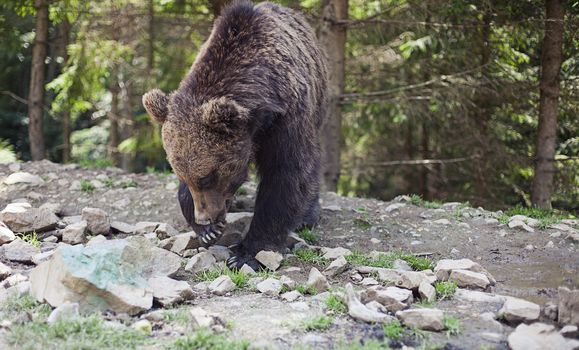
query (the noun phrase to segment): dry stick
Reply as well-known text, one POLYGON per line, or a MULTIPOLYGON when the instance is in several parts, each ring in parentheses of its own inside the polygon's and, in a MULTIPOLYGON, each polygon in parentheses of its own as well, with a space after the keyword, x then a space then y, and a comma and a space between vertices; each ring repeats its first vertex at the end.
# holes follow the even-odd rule
MULTIPOLYGON (((10 91, 2 90, 4 91, 0 91, 0 94, 6 95, 15 100, 26 105, 30 104, 29 103, 26 99, 24 99, 10 91)), ((43 107, 44 110, 50 115, 52 115, 52 111, 46 107, 43 107)))
POLYGON ((466 157, 446 159, 427 159, 407 160, 403 160, 380 162, 368 163, 363 165, 370 166, 384 166, 407 165, 419 165, 440 164, 444 164, 461 162, 470 160, 480 158, 480 155, 476 154, 478 155, 473 155, 466 157))

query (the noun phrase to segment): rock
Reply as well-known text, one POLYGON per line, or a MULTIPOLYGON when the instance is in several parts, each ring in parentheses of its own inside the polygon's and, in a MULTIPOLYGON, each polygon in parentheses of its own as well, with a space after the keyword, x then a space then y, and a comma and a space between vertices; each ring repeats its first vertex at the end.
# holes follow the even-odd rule
POLYGON ((444 314, 442 310, 436 309, 431 309, 425 308, 423 309, 413 309, 400 311, 396 312, 396 316, 402 323, 408 327, 415 328, 432 331, 440 331, 444 329, 444 314))
POLYGON ((0 220, 0 245, 14 241, 16 239, 16 235, 2 222, 0 220))
POLYGON ((43 239, 43 242, 48 243, 52 243, 56 244, 58 241, 58 237, 54 235, 51 235, 43 239))
POLYGON ((546 349, 569 350, 573 350, 579 348, 579 341, 565 338, 559 333, 556 330, 554 326, 541 323, 535 323, 530 325, 524 324, 520 324, 508 337, 508 345, 513 350, 542 350, 546 349))
POLYGON ((351 283, 348 283, 345 288, 346 288, 346 303, 348 307, 348 314, 353 318, 357 320, 370 323, 388 323, 393 321, 393 317, 383 313, 375 311, 370 309, 360 302, 355 292, 351 283))
POLYGON ((524 230, 528 232, 534 232, 534 229, 521 220, 510 220, 508 223, 509 228, 516 228, 524 230))
POLYGON ((366 304, 371 301, 376 301, 385 307, 388 311, 395 312, 407 308, 413 300, 413 295, 411 290, 394 287, 388 287, 384 288, 380 286, 373 286, 361 293, 361 301, 366 304))
POLYGON ((147 233, 153 233, 161 223, 159 222, 137 222, 134 226, 135 228, 133 233, 139 235, 143 235, 147 233))
POLYGON ((112 221, 110 225, 112 230, 116 232, 125 233, 133 233, 135 229, 135 226, 123 222, 117 221, 112 221))
POLYGON ((506 297, 506 300, 503 306, 499 311, 499 315, 507 321, 511 323, 528 322, 534 321, 538 319, 540 315, 540 306, 536 304, 522 299, 511 297, 506 297))
POLYGON ((236 285, 233 282, 230 277, 226 275, 222 275, 210 283, 208 287, 209 289, 213 294, 221 296, 236 289, 236 285))
POLYGON ((19 172, 21 169, 21 164, 19 163, 11 163, 8 165, 8 169, 12 172, 19 172))
POLYGON ((296 282, 292 279, 287 276, 283 275, 279 279, 282 284, 282 287, 287 289, 288 290, 293 290, 296 286, 296 282))
POLYGON ((340 206, 336 205, 330 205, 322 207, 322 209, 327 211, 338 212, 342 211, 342 208, 340 206))
POLYGON ((215 258, 212 254, 207 251, 203 251, 193 256, 187 263, 185 267, 185 270, 190 272, 194 274, 204 271, 208 270, 213 267, 216 262, 215 258))
POLYGON ((245 264, 240 268, 240 270, 241 272, 247 275, 255 275, 256 273, 249 265, 245 264))
POLYGON ((438 220, 434 220, 433 223, 439 225, 451 225, 451 222, 447 219, 436 219, 438 220))
POLYGON ((412 267, 405 261, 400 259, 395 259, 397 260, 394 260, 392 268, 396 270, 407 271, 413 271, 412 267))
POLYGON ((283 257, 280 253, 272 251, 261 251, 256 254, 256 260, 271 271, 276 271, 279 267, 283 258, 283 257))
POLYGON ((208 248, 208 251, 215 257, 218 262, 222 261, 226 261, 230 256, 230 250, 226 247, 218 245, 213 245, 208 248))
POLYGON ((459 287, 464 288, 479 288, 483 290, 487 288, 490 284, 490 282, 484 274, 471 271, 467 270, 452 270, 448 280, 456 283, 459 287))
POLYGON ((71 319, 79 316, 79 303, 74 303, 66 302, 54 309, 50 314, 47 319, 47 324, 53 324, 59 321, 71 319))
POLYGON ((325 276, 321 274, 319 270, 314 267, 312 267, 309 273, 308 279, 306 285, 307 288, 309 289, 313 288, 314 289, 319 293, 323 292, 331 288, 325 276))
POLYGON ((5 184, 10 185, 22 183, 26 184, 35 185, 39 185, 44 183, 44 180, 40 177, 36 175, 31 174, 27 172, 15 172, 17 173, 13 173, 7 177, 4 181, 5 184))
POLYGON ((82 219, 87 222, 87 227, 88 231, 96 235, 101 234, 108 235, 110 230, 110 223, 108 215, 104 210, 97 208, 91 208, 87 207, 82 209, 82 219))
POLYGON ((0 281, 1 281, 12 275, 12 268, 0 262, 0 281))
POLYGON ((558 317, 558 305, 552 302, 547 302, 544 307, 543 309, 543 313, 546 318, 553 321, 557 321, 558 317))
POLYGON ((163 239, 175 236, 179 234, 179 233, 175 228, 170 225, 166 223, 160 223, 154 231, 159 239, 163 239))
POLYGON ((561 334, 565 337, 571 338, 575 338, 579 337, 579 327, 574 325, 568 325, 561 328, 562 329, 558 332, 561 334))
POLYGON ((170 250, 175 253, 179 255, 183 255, 186 250, 199 248, 201 245, 195 232, 191 231, 191 232, 182 233, 171 237, 172 243, 170 250))
POLYGON ((522 221, 528 225, 529 226, 535 228, 540 226, 540 221, 536 219, 532 218, 522 215, 515 215, 509 218, 509 222, 514 221, 522 221))
POLYGON ((376 301, 371 301, 365 304, 365 306, 369 309, 378 312, 385 313, 388 311, 383 305, 376 301))
MULTIPOLYGON (((373 286, 381 284, 376 279, 369 277, 365 277, 367 278, 363 278, 359 283, 364 286, 373 286)), ((355 280, 354 278, 351 279, 355 280)))
POLYGON ((434 287, 429 283, 425 281, 422 281, 419 286, 418 291, 422 300, 426 300, 428 302, 432 302, 436 300, 436 291, 434 287))
POLYGON ((453 270, 467 270, 484 274, 488 279, 491 285, 494 285, 496 282, 492 275, 477 263, 469 259, 460 259, 456 260, 448 259, 441 259, 437 264, 434 269, 437 279, 443 281, 447 281, 450 275, 453 270))
POLYGON ((559 287, 558 292, 559 297, 558 308, 558 322, 561 324, 573 324, 579 326, 579 290, 571 290, 565 287, 559 287))
POLYGON ((144 237, 133 237, 129 239, 110 240, 85 247, 80 245, 70 246, 60 246, 55 252, 52 259, 42 263, 33 270, 30 276, 31 284, 31 293, 38 301, 45 301, 56 308, 66 302, 78 302, 81 310, 100 311, 109 309, 119 313, 135 314, 147 310, 152 306, 153 294, 147 282, 151 277, 174 273, 180 265, 181 259, 176 255, 153 246, 144 237))
POLYGON ((341 256, 336 259, 323 271, 324 275, 332 277, 337 275, 340 274, 346 270, 348 266, 348 262, 346 260, 344 256, 341 256))
POLYGON ((374 268, 378 273, 378 280, 382 282, 387 286, 394 286, 402 288, 414 290, 418 290, 419 285, 423 281, 430 282, 430 277, 421 271, 402 271, 390 269, 380 268, 374 268))
POLYGON ((387 213, 391 213, 397 211, 398 211, 402 208, 407 206, 406 203, 394 203, 389 205, 383 210, 387 213))
POLYGON ((46 261, 51 258, 51 257, 54 253, 54 249, 50 251, 42 252, 33 256, 31 260, 36 265, 38 265, 45 261, 46 261))
POLYGON ((85 234, 87 227, 87 221, 84 220, 77 223, 71 224, 65 227, 62 231, 62 242, 70 244, 80 244, 85 242, 86 238, 85 234))
POLYGON ((107 240, 108 239, 104 236, 102 235, 98 235, 93 237, 87 242, 87 246, 89 245, 93 245, 99 243, 101 243, 107 240))
POLYGON ((280 296, 282 300, 286 301, 287 302, 293 302, 301 298, 302 296, 303 295, 299 292, 294 290, 292 291, 291 291, 284 293, 280 296))
POLYGON ((323 258, 330 260, 333 260, 342 257, 348 256, 352 254, 351 250, 341 247, 334 248, 330 248, 322 247, 321 251, 323 255, 323 258))
POLYGON ((441 208, 447 210, 453 210, 457 209, 462 206, 462 203, 458 202, 448 202, 443 204, 442 204, 441 208))
POLYGON ((293 249, 300 246, 304 245, 307 246, 308 244, 307 242, 298 236, 298 234, 294 232, 290 232, 286 240, 286 245, 289 249, 293 249))
POLYGON ((4 251, 4 257, 9 260, 12 261, 24 263, 32 263, 32 257, 41 252, 39 248, 32 245, 26 242, 19 238, 8 244, 3 245, 4 251))
POLYGON ((498 309, 503 305, 506 300, 506 297, 499 295, 491 294, 478 291, 474 291, 458 288, 453 297, 456 300, 468 303, 474 303, 472 302, 481 303, 493 304, 494 307, 498 309))
POLYGON ((272 278, 268 278, 258 283, 257 282, 256 288, 262 293, 269 296, 278 296, 282 288, 282 282, 276 279, 272 278))
POLYGON ((42 232, 51 230, 55 228, 59 220, 55 214, 45 209, 33 208, 32 209, 28 203, 10 203, 0 213, 0 220, 9 228, 14 232, 42 232))
POLYGON ((219 326, 224 327, 226 326, 226 322, 220 317, 216 314, 210 313, 199 307, 193 307, 189 309, 189 313, 191 317, 191 321, 193 328, 197 329, 198 328, 211 328, 215 326, 219 326))
POLYGON ((193 291, 187 282, 183 281, 178 281, 165 276, 156 276, 149 279, 148 283, 152 291, 154 300, 158 302, 161 306, 165 307, 180 303, 193 298, 193 291))
POLYGON ((132 325, 132 328, 146 335, 151 335, 152 333, 152 325, 149 320, 143 319, 136 322, 132 325))
POLYGON ((19 273, 17 273, 7 278, 3 281, 0 284, 0 289, 2 288, 7 289, 22 283, 28 281, 28 277, 23 275, 19 273))

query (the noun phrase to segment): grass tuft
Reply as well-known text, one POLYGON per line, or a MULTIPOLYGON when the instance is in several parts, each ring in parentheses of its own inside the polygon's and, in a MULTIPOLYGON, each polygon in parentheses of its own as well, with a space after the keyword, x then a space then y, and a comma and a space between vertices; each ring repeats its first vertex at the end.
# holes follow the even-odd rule
POLYGON ((436 294, 439 300, 448 299, 452 298, 454 295, 457 289, 457 284, 454 282, 448 281, 444 281, 446 282, 436 282, 434 285, 436 292, 436 294))
POLYGON ((376 258, 372 258, 359 251, 354 251, 350 256, 346 256, 346 260, 353 265, 388 268, 392 268, 394 261, 398 259, 406 261, 414 270, 420 271, 433 268, 434 266, 433 262, 427 258, 417 257, 411 254, 405 253, 400 251, 396 251, 378 255, 376 258))
POLYGON ((21 234, 20 237, 23 241, 28 243, 36 247, 40 247, 41 243, 38 239, 37 235, 35 231, 33 231, 33 232, 21 234))
POLYGON ((429 209, 437 209, 442 207, 442 203, 437 201, 432 201, 434 202, 424 200, 421 196, 416 194, 412 194, 411 196, 410 194, 410 203, 417 206, 423 207, 429 209))
POLYGON ((293 250, 293 254, 300 260, 306 263, 319 265, 321 266, 325 266, 329 263, 328 259, 323 258, 316 250, 309 248, 299 248, 293 250))
POLYGON ((314 230, 306 227, 305 227, 298 231, 297 232, 298 236, 305 241, 310 244, 316 243, 319 239, 319 237, 315 232, 314 230))
POLYGON ((345 303, 341 298, 336 295, 332 293, 326 300, 326 302, 325 302, 327 310, 334 312, 336 314, 343 314, 347 313, 348 309, 346 304, 345 303))
POLYGON ((245 340, 235 340, 233 341, 228 339, 223 335, 215 333, 205 328, 201 328, 195 332, 192 336, 186 336, 176 339, 175 342, 168 347, 169 349, 182 350, 196 349, 197 350, 211 350, 215 349, 224 350, 238 350, 249 349, 250 343, 245 340))
MULTIPOLYGON (((197 281, 206 281, 211 282, 219 277, 223 275, 229 276, 235 285, 239 288, 243 288, 247 287, 250 276, 246 274, 239 270, 232 270, 226 267, 222 269, 213 269, 204 271, 197 274, 194 279, 197 281)), ((259 274, 256 275, 259 276, 259 274)))
POLYGON ((461 320, 456 317, 452 316, 445 316, 443 320, 444 327, 446 331, 447 336, 454 336, 460 334, 461 329, 461 325, 460 321, 461 320))
POLYGON ((384 336, 390 339, 397 340, 401 338, 404 330, 404 328, 398 320, 395 320, 383 325, 384 336))
POLYGON ((329 316, 323 315, 321 315, 310 319, 308 319, 302 322, 302 326, 306 331, 321 330, 325 330, 329 329, 331 325, 334 321, 334 318, 329 316))
POLYGON ((81 191, 88 193, 90 193, 94 192, 95 188, 93 184, 90 181, 82 179, 80 181, 81 187, 81 191))
POLYGON ((518 205, 513 208, 507 210, 498 218, 499 222, 503 224, 507 224, 512 216, 518 215, 522 215, 539 220, 539 229, 547 229, 550 225, 555 224, 566 218, 573 218, 572 216, 557 212, 553 210, 547 210, 534 207, 525 207, 518 205))

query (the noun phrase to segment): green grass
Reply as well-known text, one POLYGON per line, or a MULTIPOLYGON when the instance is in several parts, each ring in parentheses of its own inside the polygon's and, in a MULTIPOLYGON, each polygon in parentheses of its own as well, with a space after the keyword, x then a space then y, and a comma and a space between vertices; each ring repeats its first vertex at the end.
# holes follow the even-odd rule
POLYGON ((90 181, 82 179, 80 180, 81 190, 82 191, 87 193, 91 193, 94 192, 95 188, 93 184, 90 181))
POLYGON ((317 294, 317 290, 314 288, 309 288, 304 285, 299 285, 297 286, 296 286, 295 290, 299 292, 303 295, 309 294, 311 295, 315 295, 317 294))
POLYGON ((513 208, 506 210, 498 219, 500 223, 504 224, 508 224, 509 220, 512 216, 518 215, 522 215, 539 220, 539 229, 545 229, 549 226, 557 223, 564 219, 569 218, 574 218, 573 216, 566 213, 562 213, 552 210, 548 210, 532 207, 525 207, 518 205, 513 208))
POLYGON ((329 316, 323 315, 319 315, 321 316, 314 317, 303 321, 301 325, 307 331, 322 330, 328 330, 334 321, 334 318, 329 316))
POLYGON ((108 159, 81 159, 79 163, 82 167, 89 168, 101 168, 112 167, 113 165, 112 161, 108 159))
POLYGON ((410 197, 410 203, 414 205, 419 206, 430 209, 437 209, 442 207, 442 203, 437 201, 428 201, 424 200, 421 196, 416 194, 412 194, 410 197))
POLYGON ((236 192, 236 195, 247 195, 248 193, 248 192, 247 188, 246 188, 242 186, 241 187, 240 186, 236 192))
POLYGON ((321 266, 325 266, 329 263, 328 259, 323 258, 316 250, 308 248, 299 248, 293 250, 293 254, 300 260, 306 263, 319 265, 321 266))
POLYGON ((111 179, 108 179, 104 180, 104 185, 109 188, 115 187, 114 186, 114 181, 111 179))
POLYGON ((232 350, 245 349, 249 348, 250 343, 245 340, 229 340, 224 335, 215 333, 207 329, 198 329, 192 336, 187 336, 181 337, 175 340, 174 343, 169 346, 168 349, 183 350, 188 350, 192 349, 201 350, 211 350, 215 349, 224 350, 232 350))
POLYGON ((452 316, 446 316, 443 318, 443 322, 444 326, 447 336, 454 336, 460 334, 461 328, 461 324, 460 320, 456 317, 452 316))
POLYGON ((387 324, 384 324, 383 327, 384 336, 387 338, 396 340, 401 338, 404 331, 404 328, 398 320, 394 320, 387 324))
POLYGON ((190 324, 190 319, 188 311, 186 309, 180 308, 182 309, 175 309, 163 310, 163 317, 165 322, 168 323, 174 323, 178 324, 182 326, 186 326, 190 324))
POLYGON ((298 231, 297 232, 298 236, 307 242, 311 244, 316 242, 319 240, 319 236, 316 234, 314 230, 306 227, 305 227, 298 231))
POLYGON ((38 302, 29 294, 25 294, 20 296, 13 296, 8 298, 4 303, 0 304, 0 319, 13 319, 20 314, 27 312, 31 314, 33 319, 37 318, 45 318, 51 313, 51 307, 46 304, 42 304, 38 302))
POLYGON ((345 303, 341 298, 336 295, 332 293, 326 300, 325 304, 327 309, 328 310, 333 312, 334 313, 339 315, 347 313, 348 309, 346 304, 345 303))
POLYGON ((363 339, 365 340, 360 340, 348 343, 340 343, 335 349, 342 350, 379 350, 390 349, 387 343, 376 340, 370 339, 371 340, 363 339))
POLYGON ((406 261, 414 270, 420 271, 433 268, 434 266, 433 262, 427 258, 417 257, 413 255, 399 251, 390 252, 385 254, 379 254, 376 258, 372 258, 359 251, 353 251, 351 255, 345 257, 348 262, 354 265, 388 268, 392 268, 394 261, 398 259, 406 261))
POLYGON ((414 305, 419 307, 422 308, 433 308, 435 303, 427 301, 426 299, 423 299, 418 302, 414 303, 414 305))
MULTIPOLYGON (((235 285, 239 288, 243 288, 247 287, 250 276, 246 274, 239 270, 232 270, 226 267, 222 269, 214 269, 201 272, 195 275, 194 280, 197 281, 206 281, 211 282, 217 278, 223 275, 229 276, 235 285)), ((258 274, 255 276, 259 276, 259 272, 258 274)))
POLYGON ((137 187, 138 185, 138 183, 132 179, 130 179, 125 181, 124 180, 121 184, 121 187, 124 188, 137 187))
POLYGON ((436 294, 439 300, 448 299, 452 298, 453 297, 455 293, 457 288, 457 284, 454 282, 447 281, 445 282, 436 282, 434 285, 436 292, 436 294))
POLYGON ((23 241, 28 243, 36 247, 40 247, 41 243, 38 239, 37 235, 35 231, 32 232, 23 234, 20 235, 20 237, 23 241))

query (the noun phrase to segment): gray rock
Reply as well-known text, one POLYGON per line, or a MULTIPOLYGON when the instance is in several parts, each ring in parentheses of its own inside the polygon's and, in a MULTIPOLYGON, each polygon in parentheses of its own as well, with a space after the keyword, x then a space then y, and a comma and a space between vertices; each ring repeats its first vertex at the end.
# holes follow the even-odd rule
POLYGON ((323 258, 330 260, 333 260, 338 258, 348 256, 352 254, 351 250, 342 247, 332 248, 322 247, 321 251, 323 255, 323 258))
POLYGON ((308 289, 313 288, 319 293, 323 292, 330 289, 330 285, 324 275, 320 273, 320 271, 314 267, 312 267, 309 273, 308 279, 306 283, 306 286, 308 289))
POLYGON ((193 256, 187 263, 185 267, 185 270, 194 274, 211 269, 216 262, 215 258, 212 254, 207 251, 203 251, 193 256))
POLYGON ((385 307, 388 311, 395 312, 407 308, 413 301, 413 295, 411 290, 394 287, 373 286, 361 293, 361 301, 366 304, 371 301, 376 301, 385 307))
POLYGON ((155 264, 152 248, 146 240, 111 240, 86 247, 80 245, 59 247, 51 259, 37 266, 30 275, 31 285, 31 293, 38 301, 47 302, 55 308, 67 302, 78 302, 81 310, 100 311, 108 309, 121 313, 135 314, 147 310, 152 306, 153 296, 146 279, 150 277, 154 270, 150 265, 155 264))
POLYGON ((62 231, 62 242, 70 244, 83 244, 86 240, 86 231, 88 224, 84 220, 77 223, 71 224, 65 227, 62 231))
POLYGON ((419 286, 418 291, 421 298, 422 299, 427 301, 428 302, 432 302, 436 300, 436 291, 434 287, 429 283, 425 281, 422 281, 419 286))
POLYGON ((558 319, 558 305, 552 302, 547 302, 543 308, 543 313, 546 318, 553 321, 557 321, 558 319))
POLYGON ((579 348, 579 341, 565 338, 558 332, 556 330, 554 326, 541 323, 535 323, 530 325, 524 324, 520 324, 508 337, 508 345, 513 350, 542 350, 546 349, 569 350, 573 350, 579 348))
POLYGON ((297 285, 295 281, 289 277, 284 275, 282 275, 279 280, 282 284, 282 287, 287 289, 288 290, 293 290, 296 286, 297 285))
POLYGON ((408 205, 405 203, 395 203, 388 205, 384 210, 386 213, 390 213, 398 211, 402 208, 406 207, 408 205))
POLYGON ((249 265, 245 264, 240 268, 240 270, 241 272, 247 275, 255 275, 256 273, 249 265))
POLYGON ((0 220, 0 245, 14 241, 16 239, 16 235, 2 222, 0 220))
POLYGON ((442 310, 436 309, 431 309, 426 308, 422 309, 413 309, 400 311, 396 312, 396 316, 402 323, 408 327, 416 328, 424 330, 435 331, 440 331, 444 329, 444 314, 442 310))
POLYGON ((116 221, 112 221, 111 224, 111 229, 116 232, 125 233, 133 233, 135 229, 134 225, 131 225, 124 222, 116 221))
POLYGON ((208 248, 209 252, 215 257, 218 262, 222 261, 226 261, 230 256, 230 250, 226 247, 218 245, 213 245, 208 248))
POLYGON ((210 283, 208 287, 209 287, 210 292, 211 292, 216 295, 220 295, 221 296, 236 289, 236 285, 233 282, 230 277, 226 275, 222 275, 210 283))
POLYGON ((394 286, 402 288, 414 290, 418 290, 420 283, 424 281, 429 282, 431 279, 428 275, 421 271, 401 271, 392 269, 378 268, 370 269, 378 272, 378 280, 382 282, 387 286, 394 286))
POLYGON ((187 282, 183 281, 178 281, 165 276, 157 276, 149 279, 148 283, 152 291, 154 300, 164 307, 174 305, 193 298, 193 291, 187 282))
POLYGON ((182 233, 171 237, 172 243, 170 250, 176 254, 183 255, 186 250, 195 249, 199 248, 201 245, 195 232, 191 231, 191 232, 182 233))
POLYGON ((158 238, 160 239, 164 239, 166 238, 175 236, 179 234, 179 233, 175 228, 170 225, 166 223, 160 223, 155 230, 155 234, 156 233, 158 238))
POLYGON ((458 288, 453 297, 455 300, 464 302, 469 303, 484 303, 492 305, 496 309, 501 308, 505 301, 506 301, 506 297, 499 295, 491 294, 478 291, 474 291, 458 288))
POLYGON ((559 332, 561 334, 565 337, 571 338, 575 338, 579 337, 579 327, 574 325, 567 325, 562 328, 561 329, 559 332))
POLYGON ((46 210, 53 213, 57 215, 61 213, 62 209, 62 207, 60 204, 51 202, 48 202, 43 204, 38 208, 41 209, 46 210))
POLYGON ((344 272, 348 267, 348 263, 344 256, 340 256, 333 261, 331 263, 323 272, 326 276, 328 276, 332 277, 340 274, 344 272))
POLYGON ((161 223, 159 222, 137 222, 134 226, 135 228, 133 233, 143 235, 147 233, 153 233, 161 223))
POLYGON ((192 326, 196 329, 199 328, 211 328, 216 326, 220 326, 225 327, 226 323, 220 316, 214 313, 210 313, 199 307, 191 307, 189 311, 192 326))
POLYGON ((482 273, 487 277, 491 285, 494 285, 496 282, 492 275, 477 263, 469 259, 459 259, 455 260, 451 259, 441 259, 437 264, 434 269, 437 279, 443 281, 447 281, 450 275, 453 270, 467 270, 475 272, 482 273))
POLYGON ((534 321, 538 319, 540 315, 540 306, 536 304, 522 299, 511 297, 506 297, 506 300, 503 306, 499 311, 499 315, 507 321, 511 323, 528 322, 534 321))
POLYGON ((47 319, 47 324, 53 324, 59 321, 65 320, 72 319, 79 316, 79 304, 75 303, 65 302, 59 306, 54 309, 50 314, 47 319))
POLYGON ((54 250, 49 251, 43 252, 42 252, 33 256, 32 258, 32 262, 36 265, 38 265, 45 261, 49 260, 52 256, 54 254, 54 250))
POLYGON ((405 261, 404 260, 396 259, 393 263, 393 264, 392 268, 396 270, 407 271, 413 271, 412 267, 405 261))
POLYGON ((102 235, 98 235, 93 237, 87 242, 87 246, 92 245, 106 241, 108 239, 104 236, 102 235))
POLYGON ((301 298, 302 298, 302 294, 299 292, 295 290, 294 290, 292 291, 291 291, 284 293, 280 296, 282 300, 286 301, 287 302, 293 302, 301 298))
POLYGON ((361 302, 355 292, 351 283, 348 283, 345 288, 346 288, 346 303, 348 307, 348 314, 353 318, 364 322, 373 323, 387 323, 391 322, 394 318, 386 314, 370 309, 363 304, 361 302))
POLYGON ((17 273, 7 278, 3 281, 0 284, 0 289, 3 288, 7 289, 22 283, 28 281, 28 277, 19 273, 17 273))
POLYGON ((559 287, 558 292, 559 297, 558 308, 558 322, 561 324, 573 324, 579 326, 579 290, 571 290, 565 287, 559 287))
POLYGON ((283 258, 283 257, 280 253, 272 251, 261 251, 256 254, 255 259, 268 269, 272 271, 276 271, 279 267, 283 258))
POLYGON ((55 228, 59 220, 55 214, 45 209, 31 208, 28 203, 11 203, 4 208, 0 213, 0 221, 1 221, 14 232, 42 232, 51 230, 55 228))
POLYGON ((449 277, 449 281, 455 282, 459 287, 464 288, 479 288, 483 290, 487 288, 490 284, 490 282, 484 274, 471 271, 467 270, 453 270, 449 277))
POLYGON ((3 245, 4 251, 4 257, 9 260, 12 261, 24 263, 32 263, 32 257, 41 252, 39 248, 32 245, 26 242, 19 238, 8 244, 3 245))
POLYGON ((523 230, 529 232, 534 232, 534 229, 521 220, 513 220, 511 219, 508 223, 509 228, 515 228, 523 230))
MULTIPOLYGON (((381 284, 375 279, 370 277, 366 277, 361 280, 359 284, 363 286, 375 286, 381 284)), ((352 278, 352 280, 355 280, 357 278, 352 278)))
POLYGON ((27 172, 16 172, 8 176, 4 181, 5 184, 10 185, 16 184, 20 184, 39 185, 44 183, 44 180, 40 177, 36 175, 31 174, 27 172))
POLYGON ((269 296, 278 296, 282 288, 282 282, 276 279, 272 278, 268 278, 258 283, 257 282, 256 288, 262 293, 269 296))
POLYGON ((87 221, 87 227, 88 231, 96 235, 101 234, 108 235, 110 231, 110 221, 108 215, 104 210, 97 208, 91 208, 87 207, 82 209, 82 220, 87 221))
POLYGON ((2 281, 11 275, 12 275, 12 268, 0 262, 0 281, 2 281))

